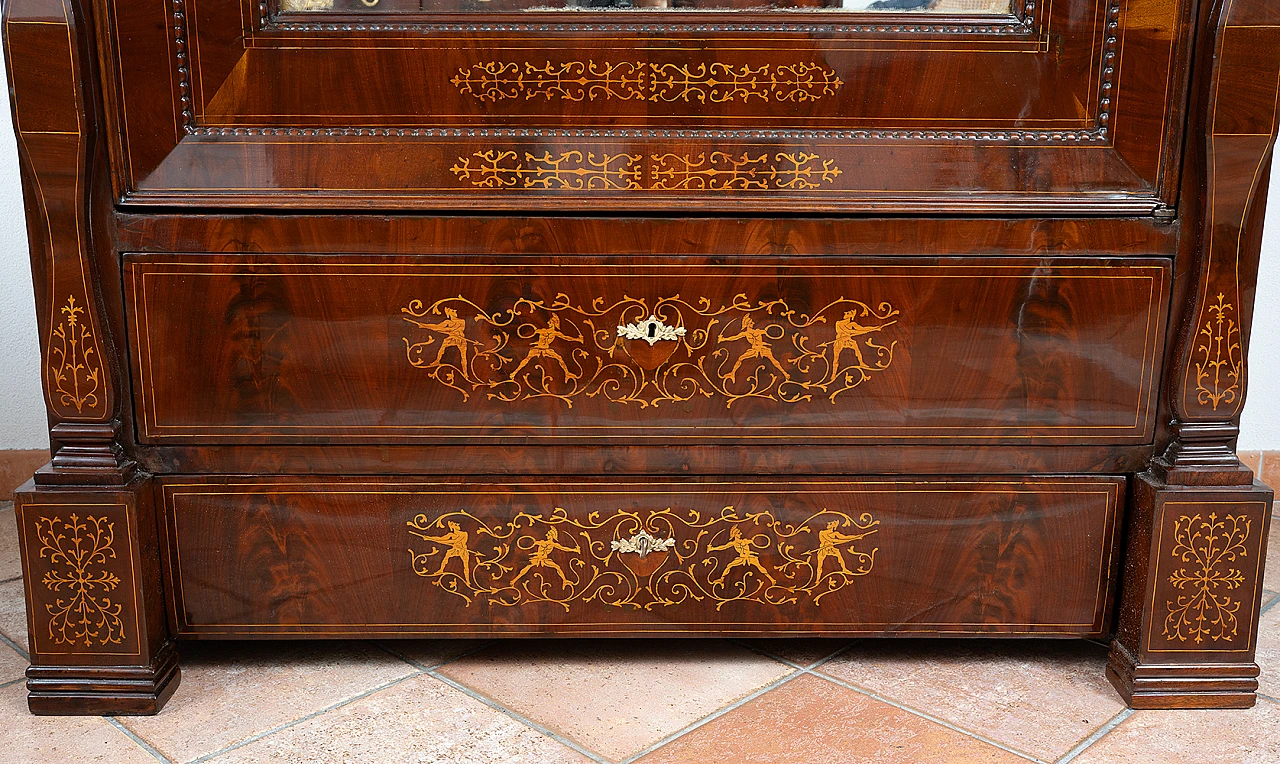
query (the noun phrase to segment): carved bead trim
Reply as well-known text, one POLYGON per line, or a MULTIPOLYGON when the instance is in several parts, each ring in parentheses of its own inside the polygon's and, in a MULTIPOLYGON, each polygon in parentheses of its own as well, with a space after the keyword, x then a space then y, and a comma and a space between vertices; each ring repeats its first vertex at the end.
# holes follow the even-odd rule
POLYGON ((1098 130, 871 130, 867 129, 845 130, 714 129, 623 129, 433 128, 330 127, 326 128, 268 127, 194 127, 187 130, 190 135, 213 137, 244 136, 280 137, 388 137, 413 138, 594 138, 788 140, 795 141, 921 141, 1050 144, 1060 143, 1075 144, 1099 143, 1107 140, 1106 132, 1098 130))
POLYGON ((1109 130, 1116 56, 1117 34, 1119 24, 1120 4, 1117 0, 1108 7, 1106 30, 1102 50, 1102 71, 1099 94, 1099 111, 1097 119, 1098 125, 1097 132, 1105 138, 1109 130))
MULTIPOLYGON (((1024 36, 1035 32, 1034 14, 1022 19, 1015 19, 1001 23, 958 24, 954 23, 831 24, 703 23, 635 23, 631 24, 601 23, 436 23, 407 21, 394 23, 273 20, 267 29, 294 32, 369 32, 470 33, 611 33, 634 34, 673 33, 695 34, 708 33, 788 33, 822 35, 849 34, 889 34, 914 36, 973 35, 1024 36)), ((1034 1, 1026 4, 1034 11, 1034 1)))
POLYGON ((187 30, 184 0, 172 0, 173 4, 172 21, 173 47, 177 70, 179 93, 180 121, 188 133, 195 124, 189 58, 187 54, 187 30))

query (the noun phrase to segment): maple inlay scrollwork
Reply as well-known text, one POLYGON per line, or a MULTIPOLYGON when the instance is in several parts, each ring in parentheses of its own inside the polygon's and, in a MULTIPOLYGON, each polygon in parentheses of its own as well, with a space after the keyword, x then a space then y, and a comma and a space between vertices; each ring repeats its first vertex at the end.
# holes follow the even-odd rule
POLYGON ((779 153, 772 157, 767 154, 752 155, 746 152, 736 156, 726 152, 717 151, 695 156, 671 154, 655 155, 651 188, 658 190, 754 190, 777 189, 800 190, 817 188, 824 183, 831 183, 843 172, 830 160, 822 160, 817 154, 803 153, 779 153))
POLYGON ((1169 612, 1164 621, 1163 633, 1167 639, 1200 644, 1207 639, 1214 641, 1235 639, 1238 626, 1237 614, 1243 602, 1228 593, 1240 588, 1246 579, 1243 572, 1232 565, 1239 559, 1248 555, 1246 545, 1251 529, 1251 520, 1243 515, 1226 515, 1221 518, 1215 513, 1209 513, 1206 520, 1200 514, 1179 516, 1174 524, 1175 544, 1170 554, 1192 567, 1180 567, 1169 576, 1169 582, 1178 590, 1188 592, 1165 604, 1169 612))
POLYGON ((744 601, 776 606, 807 602, 814 605, 872 571, 878 547, 867 548, 857 543, 878 532, 879 521, 866 512, 855 516, 825 508, 794 525, 778 520, 770 511, 742 512, 731 505, 708 517, 695 510, 618 511, 606 517, 596 511, 579 520, 557 506, 549 515, 519 512, 508 522, 488 523, 462 509, 433 517, 420 513, 407 523, 409 533, 429 546, 408 549, 413 572, 470 605, 479 598, 492 605, 508 607, 538 602, 553 603, 568 612, 575 603, 648 610, 701 601, 714 602, 717 610, 730 603, 744 601), (644 554, 635 554, 634 539, 652 539, 644 554))
POLYGON ((584 153, 576 150, 561 152, 553 157, 551 152, 545 152, 540 156, 525 152, 522 161, 517 151, 486 150, 474 153, 471 157, 462 157, 449 169, 460 179, 480 188, 503 188, 518 187, 532 189, 563 190, 636 190, 641 188, 641 155, 584 153))
POLYGON ((613 301, 599 298, 580 306, 561 293, 551 300, 517 299, 509 309, 491 311, 462 296, 439 299, 429 304, 416 299, 400 310, 404 321, 417 329, 404 338, 407 362, 430 378, 461 393, 465 401, 477 392, 494 401, 513 402, 539 398, 559 399, 571 408, 576 400, 599 398, 617 404, 636 404, 643 407, 701 397, 722 399, 727 407, 747 398, 794 404, 824 396, 830 403, 891 366, 897 341, 884 336, 900 314, 888 301, 874 304, 840 297, 811 314, 794 311, 784 299, 751 301, 743 294, 722 305, 703 297, 691 302, 677 295, 653 301, 625 296, 613 301), (651 343, 646 336, 628 339, 624 328, 653 318, 670 334, 666 341, 651 343))
POLYGON ((98 395, 101 384, 101 371, 93 335, 88 322, 81 320, 81 314, 85 312, 85 307, 76 304, 75 296, 68 296, 66 303, 60 310, 63 319, 51 333, 47 360, 52 401, 61 408, 74 408, 77 414, 98 407, 98 395))
POLYGON ((1240 389, 1243 359, 1238 326, 1234 318, 1234 305, 1225 301, 1225 296, 1220 292, 1214 303, 1207 306, 1207 311, 1213 314, 1199 329, 1196 336, 1195 363, 1197 399, 1203 405, 1208 404, 1216 411, 1220 404, 1231 404, 1236 402, 1240 389))
POLYGON ((805 62, 788 65, 733 65, 719 62, 696 64, 629 62, 612 62, 588 60, 556 63, 479 62, 458 70, 450 81, 461 93, 485 102, 498 102, 511 99, 586 101, 608 100, 710 104, 758 101, 800 103, 811 102, 833 95, 843 84, 832 68, 805 62))
POLYGON ((843 172, 833 161, 809 152, 725 151, 702 152, 695 155, 670 153, 645 155, 594 153, 575 150, 537 155, 529 152, 489 149, 459 158, 450 170, 458 179, 478 188, 589 191, 793 191, 814 189, 833 184, 843 172))
POLYGON ((80 645, 87 648, 95 645, 120 644, 125 638, 121 603, 114 602, 109 595, 120 585, 121 579, 106 568, 107 561, 115 559, 114 542, 114 524, 105 517, 86 516, 83 520, 73 512, 68 523, 57 517, 37 519, 35 528, 40 547, 38 556, 56 566, 42 577, 41 582, 50 592, 60 596, 44 606, 50 618, 47 627, 50 640, 57 645, 80 645))

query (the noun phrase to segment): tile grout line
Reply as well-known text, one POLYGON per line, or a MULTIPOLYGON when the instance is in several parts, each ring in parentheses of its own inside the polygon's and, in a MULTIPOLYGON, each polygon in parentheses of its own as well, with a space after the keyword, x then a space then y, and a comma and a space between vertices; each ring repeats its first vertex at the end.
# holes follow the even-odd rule
POLYGON ((0 684, 0 689, 4 689, 9 687, 20 682, 24 681, 25 677, 20 677, 0 684))
MULTIPOLYGON (((630 757, 621 761, 620 764, 630 764, 640 758, 649 754, 683 736, 723 716, 774 689, 793 680, 805 672, 807 667, 736 639, 727 639, 726 642, 750 651, 793 668, 793 672, 714 712, 705 716, 682 729, 663 738, 630 757)), ((808 668, 818 667, 833 659, 852 646, 852 642, 809 664, 808 668)))
POLYGON ((426 664, 412 659, 400 652, 378 641, 368 640, 367 643, 399 659, 424 673, 435 670, 454 662, 477 653, 496 643, 492 641, 486 641, 479 645, 444 660, 431 664, 426 664))
POLYGON ((1259 619, 1277 605, 1280 601, 1280 595, 1278 595, 1274 592, 1269 592, 1269 590, 1264 589, 1263 591, 1274 595, 1270 601, 1259 610, 1259 619))
POLYGON ((1080 755, 1086 750, 1108 734, 1134 713, 1134 709, 1125 707, 1107 722, 1057 760, 1054 764, 1066 764, 1080 755))
POLYGON ((423 673, 459 691, 541 734, 554 740, 600 764, 611 764, 607 759, 576 742, 534 721, 494 700, 439 672, 434 668, 423 673))
POLYGON ((230 745, 192 760, 191 764, 208 761, 214 758, 263 739, 269 736, 365 698, 405 681, 424 674, 426 672, 415 671, 377 686, 339 702, 263 732, 254 735, 230 745))
POLYGON ((752 645, 736 640, 726 640, 737 645, 763 656, 785 664, 802 671, 814 669, 834 659, 855 645, 852 641, 829 654, 807 665, 802 665, 752 645))
MULTIPOLYGON (((899 704, 891 700, 815 671, 819 667, 834 659, 844 652, 853 648, 856 643, 851 642, 825 658, 819 660, 805 667, 761 650, 756 650, 761 654, 797 667, 803 672, 820 678, 825 679, 896 706, 901 709, 939 723, 963 734, 989 744, 994 745, 1014 754, 1039 762, 1043 761, 1028 753, 1022 752, 985 737, 980 734, 960 727, 907 706, 899 704)), ((756 649, 749 646, 743 645, 751 649, 756 649)))
POLYGON ((0 585, 6 584, 15 581, 21 580, 22 576, 20 573, 19 575, 4 579, 0 579, 0 585))
POLYGON ((10 647, 16 651, 25 659, 30 663, 30 657, 29 653, 8 637, 2 633, 0 633, 0 642, 10 647))
POLYGON ((870 690, 840 679, 807 669, 803 672, 854 691, 938 724, 947 728, 1001 749, 1025 759, 1042 764, 1049 763, 1029 753, 1023 752, 976 732, 959 727, 953 723, 929 713, 906 705, 870 690))
POLYGON ((153 746, 124 725, 114 716, 102 716, 106 721, 128 737, 136 744, 158 761, 164 764, 173 764, 172 760, 167 757, 153 746))
POLYGON ((622 760, 617 764, 630 764, 685 735, 698 729, 773 690, 792 681, 806 673, 803 669, 794 670, 782 677, 752 692, 736 701, 709 714, 689 725, 659 740, 638 752, 622 760))
POLYGON ((483 703, 538 733, 548 737, 602 764, 610 764, 607 760, 567 738, 534 722, 496 700, 483 695, 450 678, 435 672, 441 668, 469 656, 480 652, 497 643, 490 639, 475 647, 429 666, 413 659, 390 647, 379 642, 371 642, 374 646, 418 669, 425 674, 483 703))

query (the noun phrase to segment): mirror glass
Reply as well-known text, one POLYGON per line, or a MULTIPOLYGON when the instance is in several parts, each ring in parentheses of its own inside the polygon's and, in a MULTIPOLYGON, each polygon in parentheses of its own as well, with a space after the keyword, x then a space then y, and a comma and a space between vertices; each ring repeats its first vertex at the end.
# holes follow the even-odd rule
POLYGON ((281 10, 288 12, 331 12, 347 14, 394 13, 423 13, 568 11, 672 10, 695 11, 765 11, 908 12, 956 15, 998 15, 1011 13, 1011 0, 280 0, 281 10))

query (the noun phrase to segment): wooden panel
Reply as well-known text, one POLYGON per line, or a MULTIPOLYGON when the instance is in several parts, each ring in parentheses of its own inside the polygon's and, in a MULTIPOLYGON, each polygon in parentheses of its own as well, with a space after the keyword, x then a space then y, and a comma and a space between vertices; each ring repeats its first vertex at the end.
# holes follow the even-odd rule
POLYGON ((550 262, 471 258, 439 262, 263 257, 133 257, 127 267, 140 434, 148 441, 224 442, 526 438, 587 441, 720 440, 983 442, 1003 441, 1136 442, 1150 438, 1169 262, 1031 261, 735 261, 580 258, 550 262))
POLYGON ((1104 632, 1115 559, 1115 516, 1125 481, 1121 478, 981 480, 780 482, 445 482, 178 478, 163 482, 173 613, 180 632, 188 635, 493 634, 813 634, 895 633, 1094 635, 1104 632))
POLYGON ((140 0, 125 11, 106 1, 106 14, 130 25, 114 31, 113 91, 128 151, 129 203, 222 205, 536 208, 665 209, 676 199, 692 208, 777 210, 1034 209, 1149 212, 1166 199, 1156 187, 1177 173, 1163 164, 1180 138, 1183 81, 1173 71, 1185 44, 1185 1, 1145 0, 1126 13, 1118 0, 1067 0, 1019 5, 1014 14, 976 20, 882 14, 811 14, 800 24, 796 13, 697 13, 627 13, 534 13, 442 14, 353 19, 285 13, 241 0, 177 1, 168 26, 141 27, 165 0, 140 0), (153 87, 167 49, 171 88, 153 87))

